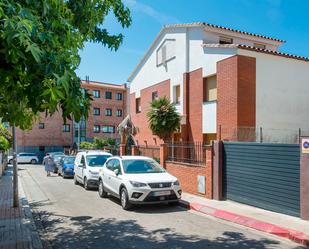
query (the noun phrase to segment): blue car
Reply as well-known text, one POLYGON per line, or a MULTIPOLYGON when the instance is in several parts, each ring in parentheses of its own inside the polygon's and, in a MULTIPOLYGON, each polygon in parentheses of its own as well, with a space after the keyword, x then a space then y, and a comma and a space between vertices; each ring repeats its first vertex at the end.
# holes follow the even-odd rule
POLYGON ((64 178, 69 177, 74 177, 74 166, 75 156, 66 156, 61 159, 59 164, 57 165, 58 167, 58 175, 60 175, 64 178))

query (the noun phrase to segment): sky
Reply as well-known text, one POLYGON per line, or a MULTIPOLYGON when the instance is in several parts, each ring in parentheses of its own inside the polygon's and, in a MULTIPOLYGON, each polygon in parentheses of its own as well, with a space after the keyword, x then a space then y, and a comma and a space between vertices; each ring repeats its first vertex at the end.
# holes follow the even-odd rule
POLYGON ((133 22, 131 26, 126 29, 122 29, 113 16, 109 15, 106 19, 103 26, 112 34, 122 33, 124 36, 124 40, 120 48, 115 52, 99 44, 86 43, 84 49, 80 52, 81 58, 81 63, 77 71, 78 76, 84 80, 87 74, 91 80, 110 83, 121 84, 126 83, 129 76, 151 44, 164 24, 199 22, 205 22, 222 26, 241 30, 285 40, 287 43, 281 46, 280 51, 303 56, 309 57, 309 0, 123 0, 123 3, 130 8, 133 22))

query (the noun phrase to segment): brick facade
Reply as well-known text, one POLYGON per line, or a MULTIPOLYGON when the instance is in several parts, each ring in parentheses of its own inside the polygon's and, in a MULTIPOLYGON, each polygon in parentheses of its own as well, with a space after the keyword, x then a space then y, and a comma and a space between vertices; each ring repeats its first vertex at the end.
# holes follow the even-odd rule
MULTIPOLYGON (((126 85, 118 85, 95 82, 91 81, 88 84, 86 81, 82 81, 81 87, 88 90, 92 94, 94 90, 100 90, 100 98, 93 98, 88 120, 86 122, 86 140, 92 140, 95 136, 100 137, 107 137, 118 138, 117 127, 119 124, 127 114, 126 106, 127 90, 126 85), (115 133, 103 133, 102 127, 107 125, 115 127, 115 133), (93 108, 95 107, 100 108, 100 115, 96 116, 93 115, 93 108), (105 116, 105 111, 106 107, 112 109, 112 116, 105 116), (94 125, 100 125, 100 133, 94 133, 93 130, 94 125), (112 93, 112 99, 106 99, 105 94, 106 90, 112 93), (116 93, 122 93, 122 100, 116 100, 116 93), (116 114, 118 109, 122 111, 122 116, 117 118, 116 114)), ((30 151, 29 147, 33 148, 30 150, 37 151, 36 147, 71 147, 73 143, 73 134, 74 132, 73 121, 67 119, 67 123, 70 127, 70 132, 63 132, 63 121, 61 113, 56 113, 51 117, 46 117, 42 113, 39 121, 33 124, 32 130, 28 131, 23 131, 17 128, 17 139, 18 147, 22 150, 30 151), (44 129, 39 129, 39 123, 44 123, 44 129)))
POLYGON ((255 129, 256 107, 256 63, 255 58, 244 56, 236 55, 217 62, 217 131, 221 133, 221 139, 232 139, 241 140, 241 133, 244 132, 253 131, 249 129, 255 129))
POLYGON ((206 146, 206 165, 201 167, 202 166, 197 166, 189 164, 170 162, 165 162, 165 167, 168 172, 178 178, 181 184, 182 190, 189 193, 197 195, 203 196, 211 200, 213 196, 212 175, 213 168, 212 163, 212 159, 213 155, 212 150, 212 146, 206 146), (205 194, 198 193, 198 176, 205 176, 206 180, 205 190, 205 194))
POLYGON ((133 124, 138 127, 139 131, 135 137, 136 142, 140 145, 154 145, 158 146, 164 142, 157 137, 158 136, 153 135, 149 127, 148 123, 148 119, 146 115, 150 107, 150 103, 152 102, 152 93, 157 92, 159 97, 167 96, 168 98, 170 95, 170 83, 169 79, 164 81, 147 88, 142 89, 140 93, 141 105, 141 112, 139 113, 136 112, 136 97, 135 93, 130 94, 130 113, 133 124))

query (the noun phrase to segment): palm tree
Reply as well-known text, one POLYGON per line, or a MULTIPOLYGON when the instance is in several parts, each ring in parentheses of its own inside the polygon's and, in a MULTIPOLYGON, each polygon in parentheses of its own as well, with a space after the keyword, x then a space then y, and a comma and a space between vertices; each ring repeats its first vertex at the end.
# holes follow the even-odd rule
POLYGON ((173 133, 179 129, 180 125, 180 121, 181 119, 179 114, 176 109, 175 104, 170 101, 167 97, 162 97, 152 101, 150 110, 147 113, 148 120, 150 129, 151 129, 154 135, 156 135, 165 142, 171 140, 173 133))

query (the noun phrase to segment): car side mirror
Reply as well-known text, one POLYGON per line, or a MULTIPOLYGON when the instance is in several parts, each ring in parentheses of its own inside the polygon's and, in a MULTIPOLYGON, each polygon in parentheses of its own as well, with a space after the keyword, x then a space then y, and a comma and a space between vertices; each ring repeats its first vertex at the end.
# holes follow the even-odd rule
POLYGON ((114 172, 117 177, 120 173, 119 170, 120 169, 115 169, 114 172))

